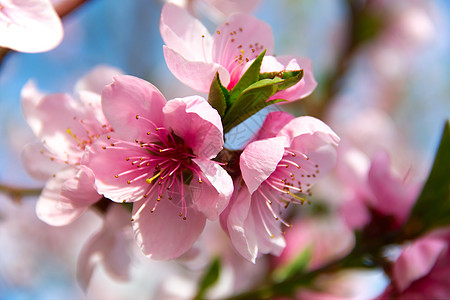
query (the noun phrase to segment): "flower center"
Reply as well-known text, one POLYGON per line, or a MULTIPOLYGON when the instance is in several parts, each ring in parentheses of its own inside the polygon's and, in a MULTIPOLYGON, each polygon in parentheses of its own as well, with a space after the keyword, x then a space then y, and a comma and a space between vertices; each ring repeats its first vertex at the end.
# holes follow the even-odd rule
MULTIPOLYGON (((151 200, 156 198, 156 202, 150 212, 153 213, 156 209, 159 202, 163 199, 166 199, 181 207, 179 216, 186 220, 188 203, 190 198, 186 195, 184 185, 190 183, 193 178, 197 178, 198 182, 202 183, 201 174, 197 167, 193 164, 192 159, 196 157, 191 149, 184 143, 183 139, 179 137, 172 131, 164 127, 151 126, 155 129, 147 132, 148 140, 144 141, 135 140, 136 144, 143 149, 142 156, 128 157, 125 159, 134 167, 130 170, 114 176, 117 178, 138 170, 138 175, 131 180, 126 181, 130 185, 133 181, 145 179, 148 186, 143 196, 145 202, 136 213, 135 215, 139 214, 148 204, 151 200)), ((136 119, 144 120, 154 125, 153 122, 137 114, 136 119)))

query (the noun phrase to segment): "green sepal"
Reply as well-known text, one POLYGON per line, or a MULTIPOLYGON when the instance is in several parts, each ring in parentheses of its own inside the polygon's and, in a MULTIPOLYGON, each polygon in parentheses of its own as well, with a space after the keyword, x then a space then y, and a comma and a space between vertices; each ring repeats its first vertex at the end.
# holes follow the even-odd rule
POLYGON ((277 282, 281 282, 290 277, 296 274, 299 274, 305 271, 312 257, 312 251, 311 247, 307 247, 306 249, 297 256, 295 260, 289 263, 274 270, 272 274, 273 279, 277 282))
POLYGON ((447 120, 433 166, 430 172, 429 176, 413 209, 408 220, 404 226, 404 232, 407 238, 414 238, 432 229, 450 225, 450 121, 447 120))
POLYGON ((208 101, 212 107, 216 109, 220 115, 222 117, 223 117, 227 108, 227 102, 229 98, 229 93, 227 89, 222 85, 219 77, 219 73, 217 72, 211 84, 209 92, 208 101))
POLYGON ((231 90, 228 104, 230 108, 235 102, 241 93, 245 90, 251 85, 259 80, 261 66, 263 58, 267 50, 263 50, 260 54, 249 67, 236 84, 231 90))
POLYGON ((217 257, 211 263, 203 277, 199 283, 197 294, 194 299, 204 299, 206 291, 218 281, 220 273, 221 268, 221 264, 219 258, 217 257))
POLYGON ((272 104, 285 101, 280 99, 268 101, 266 101, 278 91, 278 85, 284 81, 280 78, 276 77, 273 79, 265 79, 258 81, 251 85, 239 95, 234 104, 228 111, 222 121, 225 134, 226 133, 236 126, 244 121, 264 108, 272 104))

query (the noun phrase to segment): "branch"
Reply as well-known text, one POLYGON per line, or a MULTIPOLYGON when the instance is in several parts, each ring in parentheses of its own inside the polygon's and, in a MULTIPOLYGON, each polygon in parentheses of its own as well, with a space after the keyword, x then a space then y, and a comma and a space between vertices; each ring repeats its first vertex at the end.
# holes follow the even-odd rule
POLYGON ((20 203, 20 202, 23 197, 32 196, 39 196, 42 191, 42 188, 33 188, 15 187, 2 184, 0 184, 0 193, 6 194, 7 196, 11 197, 14 202, 20 203))

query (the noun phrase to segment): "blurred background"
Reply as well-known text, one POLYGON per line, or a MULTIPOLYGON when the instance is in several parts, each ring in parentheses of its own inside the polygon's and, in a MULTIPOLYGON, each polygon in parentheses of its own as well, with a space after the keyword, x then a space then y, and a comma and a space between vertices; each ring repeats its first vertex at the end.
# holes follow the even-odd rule
MULTIPOLYGON (((272 26, 275 38, 275 52, 279 55, 305 56, 311 59, 318 86, 315 92, 306 99, 282 107, 297 116, 307 114, 321 118, 340 135, 364 145, 380 145, 387 148, 395 165, 402 169, 411 169, 414 177, 425 179, 433 159, 445 120, 450 117, 450 2, 446 0, 359 0, 284 0, 276 1, 262 0, 252 13, 272 26)), ((75 82, 96 65, 105 64, 119 68, 125 73, 144 78, 157 86, 168 99, 196 94, 177 80, 166 68, 162 51, 163 42, 159 33, 159 17, 163 1, 133 0, 114 2, 103 0, 89 0, 63 19, 65 35, 63 42, 54 50, 42 54, 8 53, 0 67, 0 185, 27 188, 40 188, 44 184, 29 178, 22 168, 20 156, 23 146, 36 140, 21 116, 20 91, 28 80, 33 79, 40 89, 49 93, 63 92, 72 93, 75 82)), ((38 220, 34 211, 36 197, 13 199, 4 193, 0 193, 0 299, 148 299, 160 291, 162 281, 181 269, 175 262, 157 262, 147 259, 135 249, 130 282, 122 282, 111 279, 100 267, 96 270, 87 294, 83 292, 75 278, 76 261, 82 245, 101 225, 101 220, 95 213, 89 212, 71 225, 59 228, 52 227, 38 220)), ((189 1, 193 6, 192 11, 213 31, 224 19, 201 1, 189 1)), ((189 294, 190 285, 180 292, 189 294)), ((179 281, 177 287, 185 287, 179 281)), ((373 149, 364 149, 370 154, 373 149)))

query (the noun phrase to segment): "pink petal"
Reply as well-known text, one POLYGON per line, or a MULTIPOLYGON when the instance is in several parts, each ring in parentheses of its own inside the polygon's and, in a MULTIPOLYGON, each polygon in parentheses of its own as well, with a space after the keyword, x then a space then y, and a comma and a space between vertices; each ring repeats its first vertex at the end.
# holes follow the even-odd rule
POLYGON ((148 185, 145 181, 147 177, 143 177, 138 180, 132 180, 147 172, 144 170, 140 171, 133 165, 131 160, 126 159, 130 157, 146 157, 148 152, 137 144, 133 144, 126 142, 119 142, 117 134, 113 132, 97 139, 94 144, 87 148, 82 160, 82 164, 91 170, 95 175, 95 185, 99 193, 116 202, 133 202, 141 199, 146 191, 145 187, 148 185), (117 175, 131 170, 136 170, 134 172, 116 177, 117 175))
POLYGON ((77 92, 84 91, 88 91, 97 94, 101 94, 104 87, 112 83, 115 76, 123 74, 123 72, 119 69, 111 66, 105 65, 98 65, 91 70, 78 81, 75 86, 75 91, 77 92))
POLYGON ((47 181, 36 206, 36 213, 41 220, 53 226, 59 226, 66 225, 72 222, 88 209, 89 206, 101 198, 93 188, 92 179, 89 174, 81 172, 77 174, 77 170, 72 168, 68 168, 61 171, 47 181))
POLYGON ((395 282, 400 292, 404 291, 412 282, 427 275, 431 270, 440 256, 447 248, 447 243, 441 239, 433 238, 423 238, 418 240, 404 250, 393 266, 393 273, 395 280, 395 282))
POLYGON ((246 147, 240 157, 240 166, 243 178, 251 194, 274 172, 278 164, 282 158, 285 150, 284 145, 285 137, 276 137, 263 140, 259 140, 251 143, 246 147))
POLYGON ((163 50, 166 63, 169 69, 176 78, 186 85, 197 91, 206 93, 209 92, 210 86, 213 79, 217 72, 219 72, 219 76, 222 84, 225 86, 229 84, 230 80, 230 76, 227 70, 219 64, 211 62, 195 61, 187 59, 177 52, 169 47, 163 46, 163 50))
POLYGON ((28 174, 34 178, 41 180, 46 180, 54 174, 60 171, 61 169, 67 167, 63 164, 59 164, 51 160, 52 154, 48 152, 48 150, 44 148, 42 144, 39 142, 37 143, 29 144, 25 146, 22 155, 22 164, 28 174))
MULTIPOLYGON (((58 158, 63 161, 67 161, 71 163, 78 163, 81 155, 81 150, 79 146, 79 140, 89 140, 90 138, 86 132, 86 128, 79 121, 85 119, 85 112, 78 102, 68 95, 64 94, 54 94, 45 96, 38 99, 30 97, 33 93, 30 90, 28 84, 22 94, 22 108, 25 119, 31 128, 34 134, 45 143, 46 147, 58 158)), ((33 94, 38 96, 38 92, 33 94)))
POLYGON ((285 265, 291 263, 300 255, 309 249, 312 253, 308 263, 308 269, 313 270, 346 255, 353 249, 355 242, 354 233, 339 219, 335 217, 319 218, 315 217, 313 218, 309 217, 298 220, 293 224, 292 228, 287 229, 285 236, 287 245, 280 257, 278 259, 280 264, 285 265))
POLYGON ((249 215, 251 202, 251 195, 245 186, 238 192, 236 191, 229 205, 229 209, 227 219, 222 221, 225 224, 232 243, 237 252, 246 259, 254 263, 258 254, 258 249, 257 240, 255 232, 256 231, 254 223, 253 217, 250 213, 249 215))
MULTIPOLYGON (((394 176, 390 170, 390 160, 388 154, 383 151, 377 153, 372 160, 372 162, 368 176, 368 181, 372 191, 377 200, 376 207, 377 210, 385 214, 394 216, 400 224, 406 220, 417 196, 417 193, 410 193, 409 189, 400 178, 394 176)), ((419 192, 414 185, 410 187, 419 192)))
POLYGON ((316 142, 312 144, 304 143, 304 145, 297 145, 301 147, 303 152, 306 153, 313 151, 319 146, 325 143, 328 143, 336 145, 336 147, 339 142, 339 137, 332 131, 330 127, 318 119, 307 116, 299 117, 294 119, 290 122, 279 132, 278 136, 284 136, 288 137, 287 145, 292 144, 297 137, 303 135, 307 136, 316 135, 315 141, 316 142))
POLYGON ((367 205, 358 197, 354 197, 352 198, 348 198, 341 206, 339 210, 342 217, 348 227, 352 229, 361 229, 365 226, 370 222, 371 218, 367 205))
POLYGON ((206 100, 199 96, 190 96, 192 97, 179 98, 169 101, 163 110, 167 127, 172 129, 177 136, 183 139, 184 143, 191 148, 194 154, 202 158, 214 158, 222 149, 224 141, 221 119, 218 113, 206 100))
POLYGON ((286 65, 285 70, 296 70, 303 69, 304 73, 303 78, 295 85, 283 91, 278 92, 268 100, 278 99, 282 99, 292 101, 304 98, 311 94, 317 86, 317 83, 313 75, 312 68, 312 61, 307 58, 297 58, 283 57, 276 57, 281 63, 286 65))
MULTIPOLYGON (((138 245, 144 254, 154 259, 167 260, 177 258, 191 248, 202 232, 205 225, 206 219, 202 213, 198 212, 194 209, 188 208, 186 220, 179 216, 180 208, 169 201, 161 200, 153 213, 149 212, 154 205, 155 200, 152 201, 136 216, 133 225, 136 240, 138 245)), ((133 206, 133 215, 139 210, 144 201, 138 201, 133 206)))
POLYGON ((20 1, 3 1, 0 6, 0 46, 10 48, 17 51, 34 53, 46 51, 53 49, 60 43, 63 37, 63 28, 60 20, 49 0, 24 0, 20 1))
POLYGON ((250 13, 260 2, 260 0, 248 0, 244 1, 238 0, 229 0, 225 1, 221 0, 203 0, 213 7, 218 11, 224 16, 230 16, 237 13, 250 13))
POLYGON ((268 210, 265 206, 265 199, 259 197, 259 194, 255 193, 252 196, 251 212, 250 210, 249 217, 251 214, 254 224, 255 230, 254 235, 255 233, 257 239, 258 253, 268 254, 269 253, 276 256, 280 255, 286 245, 284 237, 280 227, 280 222, 278 222, 268 210))
MULTIPOLYGON (((274 40, 271 27, 266 23, 257 19, 251 15, 241 14, 232 16, 226 23, 219 26, 214 36, 213 51, 213 61, 220 64, 232 74, 237 70, 236 77, 238 77, 240 69, 249 61, 255 58, 265 49, 267 49, 266 55, 270 55, 274 47, 274 40), (237 62, 234 60, 238 58, 237 62)), ((234 78, 230 85, 234 85, 238 78, 234 78)), ((226 83, 222 82, 225 86, 226 83)))
POLYGON ((130 224, 130 214, 125 208, 118 205, 111 205, 108 209, 105 218, 104 223, 101 230, 89 238, 82 248, 78 261, 77 274, 78 279, 85 291, 88 286, 94 270, 97 266, 99 262, 103 263, 108 274, 119 280, 125 280, 129 279, 129 268, 131 259, 128 247, 128 241, 126 237, 126 233, 122 230, 130 224))
POLYGON ((193 17, 184 9, 172 3, 166 3, 162 9, 160 23, 160 32, 165 44, 174 51, 178 53, 188 61, 206 62, 211 63, 212 61, 212 38, 208 31, 200 21, 193 17))
POLYGON ((266 117, 263 124, 257 134, 255 138, 259 140, 263 139, 275 137, 283 127, 295 117, 286 112, 282 111, 275 111, 269 113, 266 117))
POLYGON ((229 174, 219 165, 209 160, 193 159, 193 161, 200 169, 204 175, 203 182, 201 183, 194 179, 190 185, 190 189, 197 191, 193 197, 193 203, 198 212, 202 212, 208 219, 213 220, 217 219, 219 215, 225 208, 228 204, 233 192, 233 182, 229 174))
POLYGON ((102 103, 103 111, 112 128, 124 140, 133 141, 137 139, 141 140, 143 138, 148 139, 147 132, 155 129, 163 124, 163 120, 162 107, 166 104, 166 100, 157 88, 147 81, 132 76, 120 75, 115 77, 112 84, 105 87, 102 93, 102 103), (139 120, 136 116, 142 117, 139 120))

